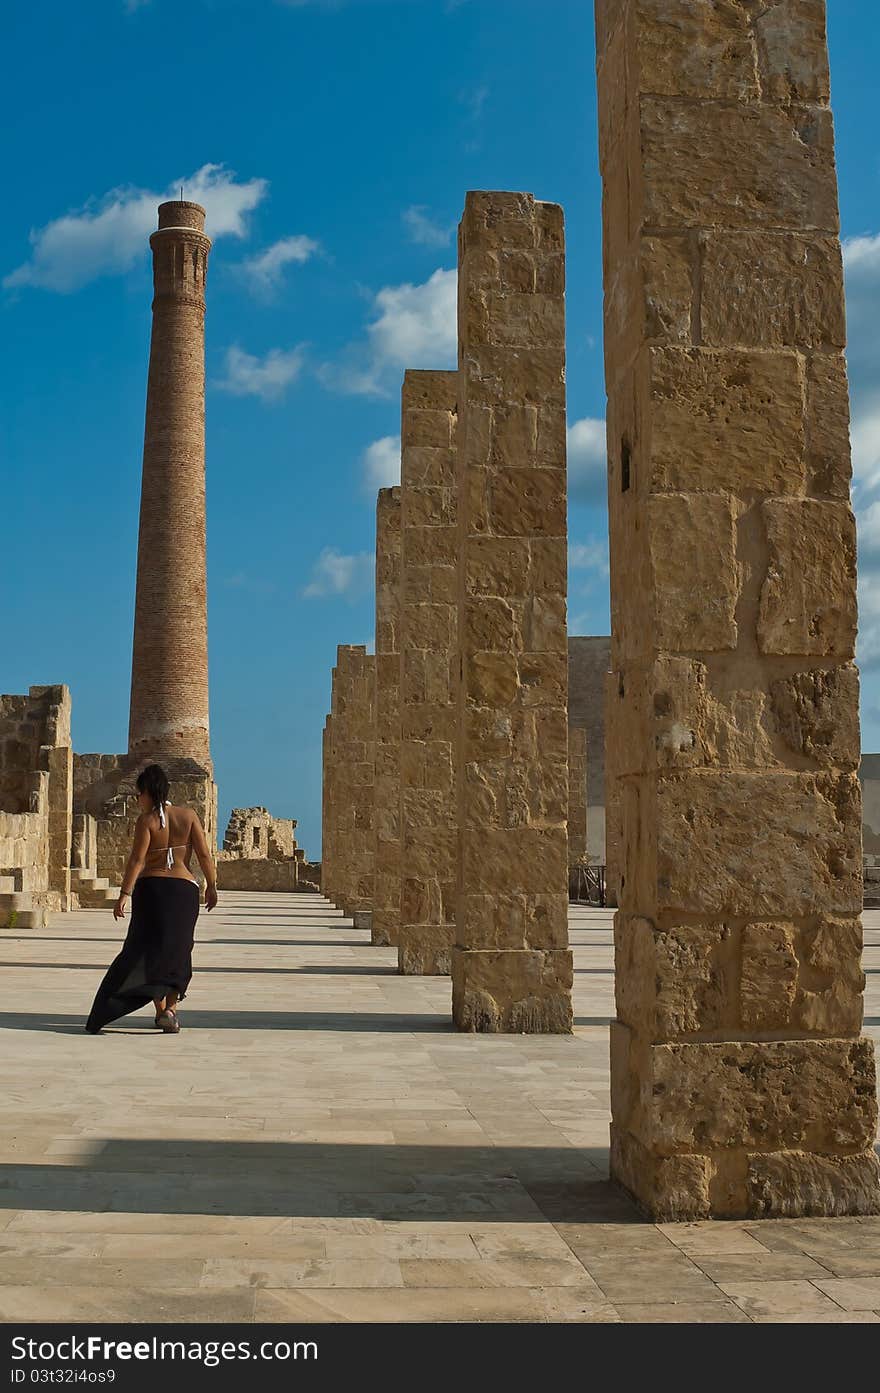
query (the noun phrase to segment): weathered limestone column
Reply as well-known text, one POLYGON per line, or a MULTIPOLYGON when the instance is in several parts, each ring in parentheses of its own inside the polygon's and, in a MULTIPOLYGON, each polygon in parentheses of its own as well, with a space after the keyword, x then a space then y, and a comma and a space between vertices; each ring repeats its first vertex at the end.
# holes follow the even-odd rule
MULTIPOLYGON (((321 853, 321 892, 328 899, 332 899, 333 871, 333 850, 331 844, 330 819, 330 791, 332 779, 333 735, 333 715, 328 713, 322 733, 322 768, 321 853)), ((335 668, 331 682, 331 705, 332 703, 332 684, 335 680, 335 668)))
POLYGON ((346 914, 373 911, 375 868, 375 813, 374 780, 376 696, 376 659, 361 647, 351 649, 351 694, 348 712, 347 763, 342 767, 337 806, 348 803, 350 823, 349 877, 347 890, 346 914))
POLYGON ((459 357, 457 471, 458 477, 460 677, 456 761, 460 838, 457 881, 456 940, 452 965, 454 1022, 462 1030, 564 1032, 571 1030, 572 959, 567 946, 567 787, 566 484, 564 350, 564 239, 562 209, 522 193, 468 193, 459 233, 459 357))
POLYGON ((567 821, 568 843, 568 864, 570 869, 587 857, 587 807, 586 786, 587 764, 586 732, 583 728, 568 726, 568 814, 567 821))
POLYGON ((873 1045, 860 1037, 862 1014, 858 676, 852 661, 856 625, 854 524, 850 507, 843 295, 823 5, 812 3, 698 5, 680 0, 607 0, 597 6, 601 161, 604 183, 606 323, 615 748, 623 836, 616 941, 617 1020, 612 1035, 612 1174, 657 1218, 867 1213, 879 1208, 873 1045))
POLYGON ((401 488, 393 487, 378 490, 376 521, 376 576, 375 663, 376 685, 374 795, 375 869, 374 899, 371 926, 371 942, 377 945, 397 945, 400 925, 401 880, 400 838, 400 642, 401 488))
POLYGON ((141 495, 128 754, 163 759, 190 758, 210 773, 208 694, 204 409, 204 327, 207 263, 211 242, 204 233, 205 210, 195 203, 175 201, 159 205, 159 226, 149 239, 153 252, 154 294, 141 495))
POLYGON ((332 898, 334 904, 346 915, 352 914, 356 906, 354 889, 356 837, 355 832, 355 799, 353 795, 353 765, 360 750, 354 748, 355 723, 358 695, 356 691, 357 667, 366 652, 365 646, 338 645, 333 690, 331 775, 328 800, 328 819, 333 871, 332 898))
POLYGON ((402 433, 401 712, 403 740, 401 762, 401 832, 402 902, 397 966, 402 974, 450 974, 454 933, 457 848, 457 809, 454 774, 458 664, 458 594, 455 455, 457 373, 445 371, 406 371, 402 394, 402 433))

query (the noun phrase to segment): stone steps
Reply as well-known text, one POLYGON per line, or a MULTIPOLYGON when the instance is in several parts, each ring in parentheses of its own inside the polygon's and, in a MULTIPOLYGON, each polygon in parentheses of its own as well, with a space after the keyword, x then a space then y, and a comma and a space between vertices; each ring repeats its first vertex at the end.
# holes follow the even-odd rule
POLYGON ((108 878, 99 876, 94 871, 74 867, 71 871, 71 890, 78 895, 81 908, 102 908, 114 904, 119 894, 119 888, 111 886, 108 878))

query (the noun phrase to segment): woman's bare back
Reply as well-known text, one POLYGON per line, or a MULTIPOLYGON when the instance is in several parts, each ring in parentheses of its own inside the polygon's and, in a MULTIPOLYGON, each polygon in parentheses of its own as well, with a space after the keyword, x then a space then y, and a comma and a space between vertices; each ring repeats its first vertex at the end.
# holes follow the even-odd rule
POLYGON ((191 808, 165 804, 165 827, 161 825, 158 811, 150 813, 147 820, 150 841, 140 878, 158 876, 195 880, 189 865, 198 842, 204 842, 204 852, 208 851, 206 840, 199 819, 191 808), (170 849, 172 856, 172 865, 168 866, 168 853, 170 849))

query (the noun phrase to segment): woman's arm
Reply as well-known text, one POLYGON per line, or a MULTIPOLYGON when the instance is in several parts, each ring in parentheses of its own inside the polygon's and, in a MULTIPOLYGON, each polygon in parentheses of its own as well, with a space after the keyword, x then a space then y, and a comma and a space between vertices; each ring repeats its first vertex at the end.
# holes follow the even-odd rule
POLYGON ((205 893, 205 904, 208 911, 217 905, 217 874, 207 841, 206 836, 198 815, 194 813, 191 834, 192 845, 206 880, 205 893))
POLYGON ((122 879, 120 894, 113 911, 115 919, 123 918, 125 907, 125 901, 132 892, 134 884, 143 868, 150 841, 150 833, 146 815, 141 814, 137 821, 131 850, 122 879))

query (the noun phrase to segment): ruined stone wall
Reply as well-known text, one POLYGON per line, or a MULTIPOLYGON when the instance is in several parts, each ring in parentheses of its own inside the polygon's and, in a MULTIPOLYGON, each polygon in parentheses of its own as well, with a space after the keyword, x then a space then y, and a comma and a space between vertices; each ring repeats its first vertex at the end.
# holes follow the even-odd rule
POLYGON ((72 756, 70 744, 71 699, 67 686, 31 686, 27 696, 0 695, 0 886, 0 922, 8 922, 11 912, 70 908, 70 869, 72 798, 72 756))
POLYGON ((281 860, 294 857, 297 847, 295 832, 297 820, 275 818, 264 806, 232 809, 219 858, 237 858, 281 860))
POLYGON ((217 861, 218 890, 231 890, 271 892, 290 892, 298 890, 299 862, 294 858, 283 860, 265 858, 225 857, 221 856, 217 861))
POLYGON ((455 739, 458 668, 458 596, 455 453, 457 374, 453 372, 407 371, 402 390, 402 448, 401 695, 402 747, 400 803, 403 880, 398 965, 402 974, 450 974, 454 937, 457 846, 457 804, 455 790, 455 739))
POLYGON ((460 1030, 570 1031, 572 967, 567 942, 568 887, 566 823, 568 788, 566 589, 567 548, 564 353, 564 241, 562 209, 521 193, 468 193, 459 233, 459 354, 457 460, 460 675, 456 753, 459 841, 455 945, 452 964, 454 1021, 460 1030))
POLYGON ((587 805, 587 851, 590 863, 596 865, 605 864, 606 779, 605 684, 610 667, 611 640, 609 636, 568 636, 569 667, 569 726, 584 730, 586 735, 587 805))
POLYGON ((617 1020, 612 1028, 612 1173, 655 1218, 874 1213, 880 1200, 874 1144, 877 1120, 872 1044, 862 1038, 861 837, 857 672, 852 662, 855 631, 855 533, 850 503, 842 273, 822 2, 697 6, 680 0, 603 0, 597 7, 600 145, 604 191, 605 315, 615 739, 622 835, 618 915, 615 920, 617 1020))
POLYGON ((376 711, 374 788, 375 804, 375 888, 370 939, 376 945, 396 945, 399 937, 401 892, 400 807, 400 770, 401 748, 400 708, 400 632, 401 488, 395 487, 378 490, 376 519, 375 630, 376 711))
POLYGON ((232 809, 224 839, 224 845, 217 858, 218 888, 232 890, 293 891, 299 888, 300 868, 304 862, 305 852, 297 846, 295 835, 296 820, 275 818, 262 806, 232 809))

